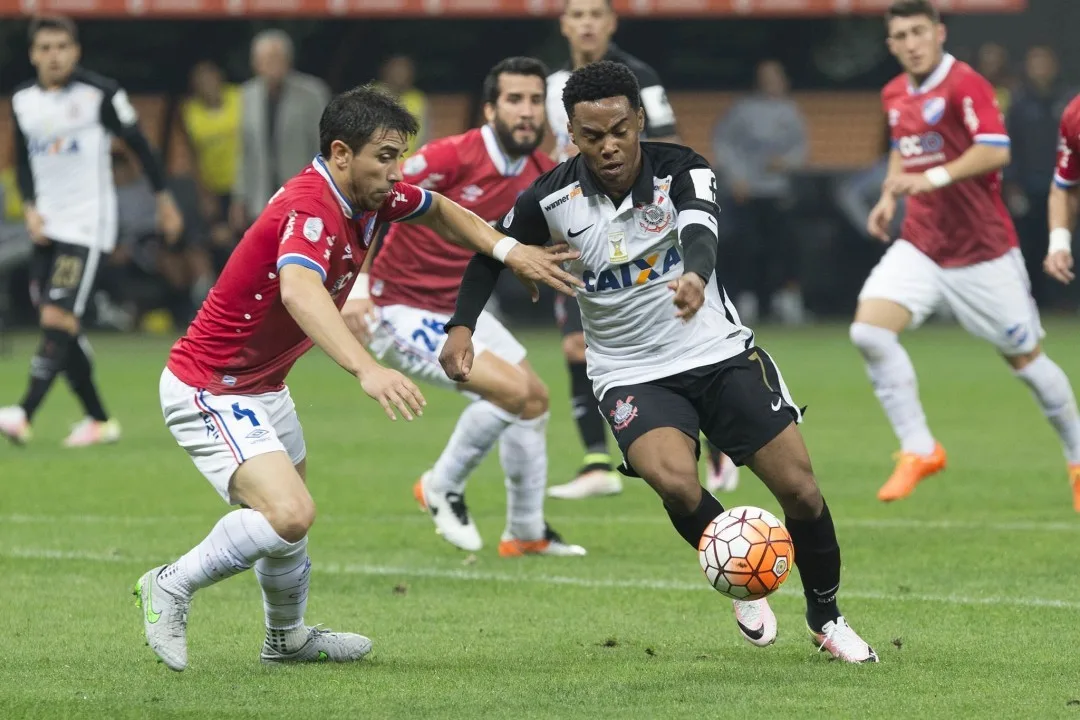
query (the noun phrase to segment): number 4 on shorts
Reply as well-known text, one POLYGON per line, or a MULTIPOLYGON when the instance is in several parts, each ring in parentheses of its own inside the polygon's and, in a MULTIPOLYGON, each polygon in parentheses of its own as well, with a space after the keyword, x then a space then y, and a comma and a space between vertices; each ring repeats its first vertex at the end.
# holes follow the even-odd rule
POLYGON ((238 420, 248 419, 251 423, 253 427, 258 427, 260 424, 252 410, 248 409, 244 409, 240 407, 238 402, 232 404, 232 409, 235 419, 238 420))

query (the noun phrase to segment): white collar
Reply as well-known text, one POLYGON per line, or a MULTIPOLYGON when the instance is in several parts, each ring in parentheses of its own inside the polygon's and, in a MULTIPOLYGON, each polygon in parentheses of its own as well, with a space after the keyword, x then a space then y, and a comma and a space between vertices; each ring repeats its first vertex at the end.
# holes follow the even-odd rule
POLYGON ((312 166, 324 179, 330 187, 336 198, 345 216, 355 220, 356 215, 350 204, 336 184, 331 175, 323 157, 320 153, 312 160, 312 166))
POLYGON ((502 176, 518 176, 523 170, 527 161, 527 156, 523 156, 512 162, 500 146, 494 130, 490 125, 486 124, 481 127, 481 132, 487 152, 492 162, 502 176))
POLYGON ((931 91, 938 87, 945 79, 954 65, 956 61, 955 57, 948 53, 945 53, 940 63, 918 88, 913 87, 909 76, 908 83, 908 93, 914 95, 920 95, 931 91))

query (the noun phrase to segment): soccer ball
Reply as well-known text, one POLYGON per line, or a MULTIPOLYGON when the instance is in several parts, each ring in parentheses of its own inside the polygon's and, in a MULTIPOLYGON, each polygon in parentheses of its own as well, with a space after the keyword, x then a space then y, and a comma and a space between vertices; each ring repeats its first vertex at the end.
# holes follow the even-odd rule
POLYGON ((762 508, 743 506, 730 509, 716 517, 705 530, 699 543, 699 562, 706 576, 715 589, 725 596, 741 600, 757 600, 765 597, 780 587, 787 578, 794 559, 794 550, 790 535, 778 518, 762 508))

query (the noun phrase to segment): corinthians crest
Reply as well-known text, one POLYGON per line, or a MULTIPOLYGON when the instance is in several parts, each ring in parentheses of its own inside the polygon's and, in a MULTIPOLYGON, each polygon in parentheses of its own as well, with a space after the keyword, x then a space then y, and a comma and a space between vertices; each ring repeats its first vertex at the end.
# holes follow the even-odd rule
POLYGON ((618 399, 615 407, 610 413, 612 420, 612 424, 615 431, 620 431, 626 428, 632 420, 636 418, 638 414, 638 408, 632 404, 634 396, 628 396, 625 401, 618 399))
POLYGON ((671 219, 670 213, 659 205, 651 202, 640 209, 640 215, 639 224, 642 229, 648 232, 662 232, 669 224, 671 219))

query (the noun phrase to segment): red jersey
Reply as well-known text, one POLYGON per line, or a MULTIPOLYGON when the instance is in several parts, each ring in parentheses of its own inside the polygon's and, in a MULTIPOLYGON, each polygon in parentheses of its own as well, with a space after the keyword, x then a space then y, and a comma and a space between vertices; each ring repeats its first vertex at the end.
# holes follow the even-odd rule
MULTIPOLYGON (((957 159, 974 144, 981 143, 1008 147, 1010 141, 991 84, 968 65, 946 54, 940 64, 917 89, 904 74, 887 84, 881 95, 891 130, 892 148, 900 153, 904 172, 921 172, 957 159)), ((1018 244, 1015 229, 1001 196, 1001 175, 999 171, 907 198, 901 236, 942 267, 967 266, 999 257, 1018 244)))
POLYGON ((257 394, 281 389, 291 367, 313 344, 286 310, 279 296, 278 272, 286 264, 297 264, 319 273, 339 309, 344 304, 379 224, 408 219, 423 214, 431 206, 431 193, 404 183, 397 183, 379 211, 356 213, 334 183, 320 156, 279 190, 241 240, 185 335, 173 345, 167 366, 183 383, 215 393, 257 394))
POLYGON ((1057 160, 1054 177, 1054 181, 1057 186, 1064 189, 1070 189, 1080 184, 1080 94, 1071 101, 1063 112, 1060 127, 1057 160))
MULTIPOLYGON (((419 149, 403 166, 405 181, 441 193, 493 224, 511 208, 519 195, 539 176, 556 166, 549 157, 538 151, 512 162, 504 154, 491 127, 486 125, 462 134, 434 141, 419 149)), ((449 243, 427 227, 401 224, 390 228, 372 264, 370 293, 375 304, 384 306, 400 304, 452 315, 464 271, 474 251, 449 243)))

